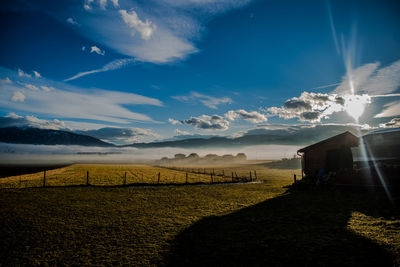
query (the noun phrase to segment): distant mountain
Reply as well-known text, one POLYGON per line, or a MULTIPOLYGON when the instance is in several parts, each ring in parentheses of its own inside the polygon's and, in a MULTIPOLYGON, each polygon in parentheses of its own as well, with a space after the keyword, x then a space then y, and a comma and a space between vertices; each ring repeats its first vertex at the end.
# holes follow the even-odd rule
POLYGON ((234 146, 239 147, 243 146, 262 145, 276 144, 283 145, 304 145, 311 141, 312 142, 319 138, 314 138, 310 137, 308 140, 300 139, 294 135, 284 135, 286 136, 261 134, 259 135, 246 135, 241 137, 233 138, 225 137, 199 138, 195 138, 180 140, 145 143, 135 143, 127 146, 139 148, 148 148, 171 147, 180 147, 185 148, 204 147, 202 148, 211 147, 230 147, 234 146))
POLYGON ((71 145, 90 146, 111 147, 116 145, 105 142, 93 137, 74 133, 66 131, 56 130, 43 129, 27 127, 7 127, 5 128, 0 128, 0 142, 8 143, 23 144, 60 145, 71 145))
POLYGON ((185 139, 173 140, 168 140, 146 143, 136 143, 128 145, 120 146, 105 142, 97 138, 82 134, 59 130, 49 130, 26 127, 19 128, 15 127, 0 128, 0 142, 23 144, 65 145, 97 146, 108 147, 125 147, 148 148, 174 147, 185 148, 219 148, 239 147, 261 145, 292 145, 305 146, 347 131, 350 131, 357 135, 365 134, 365 131, 360 132, 355 126, 347 125, 292 125, 288 126, 279 126, 279 128, 259 128, 251 129, 237 137, 211 136, 203 136, 199 137, 191 136, 185 139))
POLYGON ((182 140, 164 141, 145 143, 135 143, 127 146, 139 148, 179 147, 186 148, 193 148, 200 147, 204 148, 211 147, 238 147, 260 145, 308 145, 347 131, 350 131, 359 136, 359 132, 356 127, 345 125, 323 125, 303 126, 294 125, 296 126, 285 127, 284 129, 271 129, 261 128, 249 130, 240 137, 220 137, 222 136, 203 138, 190 138, 182 140))
POLYGON ((213 135, 195 134, 188 134, 186 135, 177 135, 170 138, 157 140, 154 142, 159 142, 176 141, 180 140, 195 139, 208 139, 213 137, 217 137, 220 135, 213 135))

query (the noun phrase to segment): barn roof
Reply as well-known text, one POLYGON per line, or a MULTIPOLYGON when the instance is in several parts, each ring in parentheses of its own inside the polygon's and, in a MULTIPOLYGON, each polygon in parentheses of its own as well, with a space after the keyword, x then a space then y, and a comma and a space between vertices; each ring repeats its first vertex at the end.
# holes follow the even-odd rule
POLYGON ((400 130, 400 128, 387 128, 389 129, 384 129, 378 130, 371 132, 370 132, 363 136, 367 136, 379 134, 383 134, 395 132, 399 132, 400 130))
POLYGON ((359 143, 358 137, 348 131, 347 131, 338 135, 325 139, 321 141, 308 146, 301 149, 296 152, 300 153, 305 152, 309 150, 313 149, 322 145, 329 142, 336 141, 342 144, 346 137, 349 138, 348 146, 353 147, 358 146, 358 141, 359 143))

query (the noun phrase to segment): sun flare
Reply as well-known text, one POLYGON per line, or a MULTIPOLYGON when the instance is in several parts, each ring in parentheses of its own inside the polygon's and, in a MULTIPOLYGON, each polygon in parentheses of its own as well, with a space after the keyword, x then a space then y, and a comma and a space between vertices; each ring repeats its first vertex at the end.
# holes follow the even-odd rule
POLYGON ((358 121, 360 117, 364 112, 366 104, 370 103, 370 97, 367 95, 349 95, 346 102, 345 107, 346 112, 358 122, 358 121))

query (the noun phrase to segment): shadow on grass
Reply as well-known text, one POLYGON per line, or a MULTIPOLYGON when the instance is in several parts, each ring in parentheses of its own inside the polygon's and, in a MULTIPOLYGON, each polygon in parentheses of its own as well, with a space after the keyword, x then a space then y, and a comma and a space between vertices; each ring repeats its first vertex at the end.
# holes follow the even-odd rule
POLYGON ((40 172, 44 172, 42 171, 56 169, 66 167, 72 165, 69 163, 61 164, 4 164, 0 163, 0 178, 19 175, 30 174, 40 172))
POLYGON ((288 192, 280 196, 224 216, 204 218, 182 232, 174 240, 170 250, 164 259, 167 265, 172 266, 212 265, 270 266, 386 266, 393 266, 393 255, 376 243, 349 230, 347 225, 353 211, 357 211, 373 217, 387 217, 398 216, 398 212, 393 207, 382 195, 353 192, 321 190, 313 191, 298 191, 288 192))

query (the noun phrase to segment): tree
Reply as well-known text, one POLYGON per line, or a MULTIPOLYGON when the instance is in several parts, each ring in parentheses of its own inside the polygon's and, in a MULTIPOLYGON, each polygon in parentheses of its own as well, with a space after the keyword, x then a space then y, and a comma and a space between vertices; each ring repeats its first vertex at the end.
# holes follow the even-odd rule
POLYGON ((247 157, 245 153, 239 153, 236 155, 236 159, 239 160, 243 161, 247 160, 247 157))
POLYGON ((185 154, 177 153, 179 154, 175 154, 174 157, 176 159, 185 159, 186 155, 185 157, 185 154))
POLYGON ((200 158, 198 154, 196 153, 191 153, 187 158, 187 159, 194 160, 198 160, 200 158))

